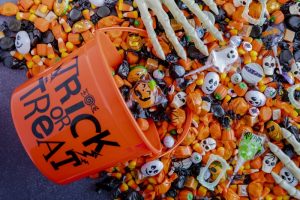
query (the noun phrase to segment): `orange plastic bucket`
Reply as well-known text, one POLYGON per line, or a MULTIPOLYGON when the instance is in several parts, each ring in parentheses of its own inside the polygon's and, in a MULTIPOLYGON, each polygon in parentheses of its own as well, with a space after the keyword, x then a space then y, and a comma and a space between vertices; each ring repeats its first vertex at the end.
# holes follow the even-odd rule
MULTIPOLYGON (((150 130, 142 132, 126 105, 114 81, 111 69, 117 67, 122 61, 120 56, 110 40, 103 31, 115 30, 115 28, 109 28, 96 32, 95 38, 47 70, 18 87, 13 94, 11 100, 11 112, 16 129, 22 143, 31 159, 42 173, 51 180, 57 183, 64 184, 95 173, 119 163, 144 155, 162 156, 162 146, 154 123, 150 120, 150 130)), ((188 131, 191 121, 191 114, 188 110, 188 117, 181 137, 174 147, 179 145, 188 131)), ((146 35, 145 31, 129 28, 123 28, 119 30, 135 32, 146 35)))

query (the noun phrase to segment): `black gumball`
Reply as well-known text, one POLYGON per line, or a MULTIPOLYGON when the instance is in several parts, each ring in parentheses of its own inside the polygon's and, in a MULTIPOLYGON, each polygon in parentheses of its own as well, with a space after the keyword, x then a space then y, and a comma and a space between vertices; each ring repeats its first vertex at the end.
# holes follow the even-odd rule
POLYGON ((120 66, 118 68, 116 73, 121 77, 124 79, 127 78, 128 74, 129 74, 130 68, 128 63, 125 59, 120 66))

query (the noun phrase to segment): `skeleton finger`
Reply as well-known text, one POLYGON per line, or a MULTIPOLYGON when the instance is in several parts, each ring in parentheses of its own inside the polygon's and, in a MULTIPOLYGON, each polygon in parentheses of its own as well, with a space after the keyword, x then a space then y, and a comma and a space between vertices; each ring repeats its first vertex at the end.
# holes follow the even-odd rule
POLYGON ((300 142, 299 144, 295 137, 291 132, 284 128, 281 128, 283 136, 293 147, 295 151, 299 156, 300 154, 300 142))
POLYGON ((222 33, 212 24, 207 15, 201 11, 199 7, 195 2, 194 0, 182 0, 182 2, 186 4, 186 5, 189 9, 192 12, 199 18, 205 28, 216 38, 221 41, 223 41, 222 33))
POLYGON ((272 175, 276 183, 280 185, 282 188, 288 192, 288 194, 298 199, 300 199, 300 191, 288 184, 287 181, 283 180, 280 176, 273 172, 271 172, 272 175))
POLYGON ((281 161, 285 166, 285 167, 289 169, 292 174, 299 180, 300 180, 300 170, 292 160, 286 155, 274 144, 270 142, 268 142, 268 145, 270 149, 281 161))
POLYGON ((203 1, 210 9, 211 10, 217 15, 219 15, 219 11, 217 6, 215 2, 213 1, 215 0, 203 0, 203 1))
POLYGON ((153 11, 157 17, 159 22, 160 22, 164 29, 166 33, 166 35, 169 40, 173 45, 178 55, 185 60, 187 59, 186 53, 184 49, 180 44, 170 24, 170 21, 168 16, 164 10, 163 9, 160 0, 147 0, 149 8, 153 10, 153 11))
POLYGON ((148 10, 148 5, 147 5, 145 0, 136 0, 136 3, 140 11, 140 14, 146 28, 149 37, 157 54, 157 56, 163 60, 165 60, 165 55, 163 51, 162 47, 161 47, 155 32, 153 26, 153 22, 150 14, 148 10))
POLYGON ((190 24, 187 20, 183 13, 181 11, 177 6, 174 0, 162 0, 162 1, 168 8, 174 17, 176 21, 182 25, 186 33, 190 36, 191 40, 195 43, 196 48, 203 54, 207 56, 209 55, 208 52, 208 50, 206 46, 200 39, 197 34, 195 30, 190 24))

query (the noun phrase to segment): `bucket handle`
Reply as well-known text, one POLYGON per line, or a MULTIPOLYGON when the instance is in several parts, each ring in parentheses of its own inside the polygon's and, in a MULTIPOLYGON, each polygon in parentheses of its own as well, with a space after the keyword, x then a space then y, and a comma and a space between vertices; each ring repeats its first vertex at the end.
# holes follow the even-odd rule
MULTIPOLYGON (((183 131, 180 135, 173 147, 162 153, 158 154, 156 153, 157 151, 152 145, 148 144, 148 142, 144 135, 142 138, 146 144, 147 147, 151 149, 153 153, 151 159, 157 159, 164 156, 169 154, 175 150, 175 148, 179 146, 183 141, 187 135, 192 121, 192 113, 187 107, 186 112, 187 116, 183 129, 183 131)), ((144 30, 131 27, 105 27, 107 28, 103 28, 96 30, 101 32, 118 31, 123 31, 137 33, 144 37, 147 37, 147 32, 144 30)), ((155 124, 154 125, 156 128, 155 124)))

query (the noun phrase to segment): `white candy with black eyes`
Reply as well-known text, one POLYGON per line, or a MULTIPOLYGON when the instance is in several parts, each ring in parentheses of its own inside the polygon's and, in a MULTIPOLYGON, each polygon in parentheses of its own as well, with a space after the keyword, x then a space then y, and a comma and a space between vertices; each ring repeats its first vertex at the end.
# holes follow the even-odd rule
POLYGON ((283 180, 284 180, 290 185, 294 187, 298 184, 298 181, 290 171, 285 167, 283 167, 280 172, 279 174, 283 180))
POLYGON ((202 91, 206 94, 211 94, 215 91, 219 84, 220 78, 219 80, 219 75, 215 72, 210 72, 205 76, 203 85, 202 86, 202 91))
POLYGON ((207 152, 212 150, 216 148, 216 141, 212 138, 207 138, 201 141, 201 145, 204 151, 207 152))
POLYGON ((161 171, 163 168, 163 163, 161 161, 157 160, 154 160, 146 163, 141 167, 141 171, 142 173, 145 177, 150 176, 154 176, 161 172, 161 171))
POLYGON ((264 158, 263 160, 262 171, 264 171, 266 173, 271 173, 272 170, 275 166, 278 160, 278 158, 272 153, 267 153, 264 158))
POLYGON ((178 92, 174 97, 172 102, 171 105, 175 108, 179 108, 186 104, 186 96, 187 96, 185 92, 178 92))
POLYGON ((264 57, 263 61, 263 65, 264 73, 267 75, 273 75, 274 73, 274 71, 276 67, 276 61, 274 57, 272 56, 266 56, 268 57, 264 57))
POLYGON ((297 3, 289 7, 289 10, 290 14, 295 15, 300 15, 300 2, 297 2, 297 3))
POLYGON ((246 0, 233 0, 233 3, 235 7, 245 6, 246 4, 246 0))
POLYGON ((232 64, 237 61, 238 57, 238 53, 235 47, 230 46, 226 48, 221 50, 222 51, 212 51, 211 54, 212 64, 220 73, 224 72, 226 68, 232 64))
POLYGON ((264 94, 258 91, 252 90, 251 90, 247 92, 245 96, 247 102, 253 106, 255 107, 259 107, 264 106, 266 102, 266 98, 264 94))
POLYGON ((291 71, 293 73, 294 77, 298 79, 299 81, 300 79, 300 62, 296 62, 292 64, 291 71))
POLYGON ((30 39, 28 33, 25 31, 19 31, 16 36, 15 42, 15 46, 18 52, 24 55, 25 54, 29 53, 30 49, 30 39))

